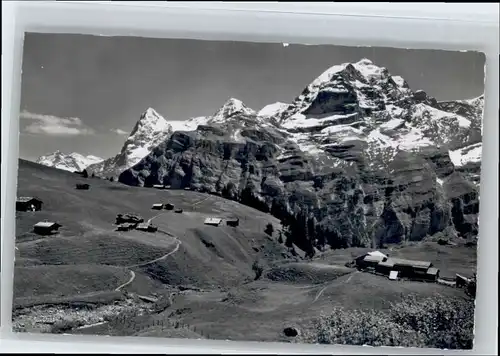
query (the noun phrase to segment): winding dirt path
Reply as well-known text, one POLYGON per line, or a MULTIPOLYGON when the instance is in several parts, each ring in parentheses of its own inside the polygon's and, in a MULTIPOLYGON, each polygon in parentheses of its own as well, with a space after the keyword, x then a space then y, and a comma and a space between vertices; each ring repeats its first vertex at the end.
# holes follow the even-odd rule
MULTIPOLYGON (((315 303, 320 297, 326 289, 330 287, 333 283, 330 283, 324 287, 319 291, 318 292, 315 297, 312 303, 315 303)), ((348 279, 347 279, 341 284, 349 283, 352 278, 355 274, 359 273, 359 271, 355 271, 350 275, 348 279)))
POLYGON ((115 289, 115 291, 120 291, 120 290, 128 285, 134 281, 135 277, 136 276, 134 271, 129 271, 131 276, 131 278, 126 282, 122 284, 115 289))
POLYGON ((128 266, 126 267, 129 268, 140 267, 157 262, 166 258, 178 251, 179 248, 182 243, 182 242, 175 237, 177 244, 176 242, 176 246, 173 250, 166 254, 160 257, 153 260, 149 261, 134 265, 128 266))
MULTIPOLYGON (((155 259, 145 262, 133 265, 126 266, 127 269, 138 267, 142 267, 159 261, 164 259, 177 252, 179 248, 182 243, 176 236, 164 231, 158 230, 158 231, 166 234, 173 237, 175 239, 176 245, 174 249, 166 254, 155 259)), ((134 281, 136 275, 134 271, 130 270, 131 278, 125 283, 116 288, 115 291, 119 291, 134 281)), ((155 219, 164 214, 166 214, 169 212, 162 212, 150 218, 147 222, 149 224, 155 219)), ((191 205, 192 208, 197 205, 202 203, 210 198, 209 196, 191 205)))

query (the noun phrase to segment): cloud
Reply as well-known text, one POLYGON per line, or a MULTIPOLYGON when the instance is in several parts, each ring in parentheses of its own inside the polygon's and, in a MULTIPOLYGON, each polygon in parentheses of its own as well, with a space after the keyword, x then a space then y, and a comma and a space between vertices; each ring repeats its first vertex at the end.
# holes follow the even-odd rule
POLYGON ((68 117, 64 118, 51 115, 46 115, 33 113, 26 111, 22 111, 20 115, 21 119, 34 121, 25 128, 25 132, 36 134, 40 134, 56 136, 66 136, 89 135, 94 134, 94 130, 84 125, 80 118, 74 117, 68 117))
POLYGON ((116 129, 111 129, 110 131, 115 133, 119 135, 126 135, 129 133, 125 131, 118 128, 116 129))

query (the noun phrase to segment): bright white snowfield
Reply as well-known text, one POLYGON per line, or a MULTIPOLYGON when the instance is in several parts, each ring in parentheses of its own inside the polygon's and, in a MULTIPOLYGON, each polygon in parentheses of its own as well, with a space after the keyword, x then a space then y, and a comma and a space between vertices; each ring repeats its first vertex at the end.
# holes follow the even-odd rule
MULTIPOLYGON (((317 162, 334 166, 346 164, 342 159, 332 156, 329 152, 354 145, 363 151, 368 166, 378 165, 381 169, 400 150, 411 151, 430 146, 446 148, 454 165, 458 167, 470 162, 481 161, 480 135, 484 96, 468 100, 438 102, 421 90, 413 91, 401 76, 391 75, 387 69, 376 65, 367 58, 355 63, 345 63, 330 67, 309 84, 290 104, 279 102, 267 105, 257 112, 247 106, 240 99, 230 98, 213 115, 193 118, 187 120, 167 121, 151 107, 144 112, 118 155, 88 167, 100 175, 117 175, 136 164, 149 154, 156 146, 168 139, 174 131, 196 131, 200 125, 219 127, 226 134, 225 139, 234 142, 246 142, 241 133, 243 128, 263 130, 273 130, 285 136, 296 149, 311 157, 317 162)), ((294 155, 288 148, 277 147, 279 151, 278 160, 294 155)), ((53 165, 50 161, 44 160, 42 164, 53 165)))
POLYGON ((269 118, 278 116, 288 108, 289 104, 284 103, 280 102, 278 102, 271 104, 267 105, 260 110, 257 114, 258 117, 264 119, 269 119, 269 118))
POLYGON ((476 163, 481 161, 482 147, 482 143, 478 143, 453 151, 449 151, 450 158, 455 166, 462 166, 468 163, 476 163))

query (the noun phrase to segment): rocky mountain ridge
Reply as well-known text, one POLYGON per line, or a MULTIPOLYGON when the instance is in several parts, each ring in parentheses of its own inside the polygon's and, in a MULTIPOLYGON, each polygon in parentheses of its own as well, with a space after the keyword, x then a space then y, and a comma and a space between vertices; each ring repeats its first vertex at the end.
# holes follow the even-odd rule
POLYGON ((477 236, 478 188, 483 97, 467 101, 439 102, 422 91, 412 91, 404 79, 390 74, 388 70, 364 59, 356 63, 347 63, 330 68, 313 81, 290 105, 277 104, 271 114, 263 117, 236 99, 231 99, 212 116, 194 119, 176 127, 173 133, 136 164, 122 173, 118 179, 125 184, 143 186, 165 184, 175 188, 189 188, 225 196, 269 212, 282 219, 289 230, 290 241, 307 251, 328 244, 334 247, 363 246, 421 240, 439 233, 467 238, 477 236))
POLYGON ((475 99, 439 102, 421 90, 413 91, 405 80, 365 58, 355 63, 346 63, 329 68, 313 81, 289 104, 278 102, 255 112, 239 100, 232 97, 212 115, 194 118, 184 121, 167 121, 152 109, 146 110, 117 156, 87 167, 98 175, 119 175, 120 182, 136 186, 169 185, 174 189, 186 188, 218 194, 270 213, 282 219, 289 244, 295 244, 310 254, 326 245, 334 247, 363 246, 381 247, 387 244, 419 240, 439 236, 450 238, 473 238, 477 237, 482 128, 483 95, 475 99))

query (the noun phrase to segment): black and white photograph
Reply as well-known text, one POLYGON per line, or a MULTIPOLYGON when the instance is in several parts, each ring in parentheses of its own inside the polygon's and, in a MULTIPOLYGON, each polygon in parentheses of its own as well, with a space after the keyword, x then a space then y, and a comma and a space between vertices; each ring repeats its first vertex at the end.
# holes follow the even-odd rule
POLYGON ((445 349, 473 349, 485 69, 485 55, 481 52, 345 46, 38 33, 25 33, 23 50, 16 215, 13 321, 14 332, 295 343, 415 347, 445 349))

